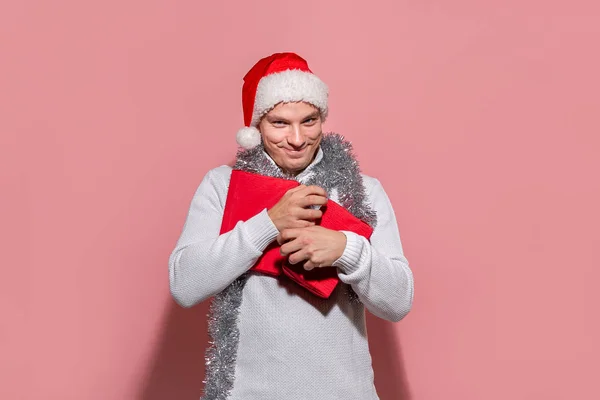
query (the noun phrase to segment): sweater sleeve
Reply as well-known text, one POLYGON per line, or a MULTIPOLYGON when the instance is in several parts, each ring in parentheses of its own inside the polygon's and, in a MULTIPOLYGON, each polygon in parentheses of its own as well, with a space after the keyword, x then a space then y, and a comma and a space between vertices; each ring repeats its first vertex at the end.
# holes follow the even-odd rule
POLYGON ((413 297, 413 276, 407 260, 404 256, 395 214, 390 201, 382 186, 378 180, 371 178, 375 183, 370 193, 370 199, 377 214, 378 223, 373 232, 370 243, 365 237, 349 231, 341 231, 347 236, 347 242, 343 255, 332 264, 338 268, 338 275, 341 281, 352 286, 361 301, 370 312, 379 317, 390 321, 397 322, 406 316, 412 307, 413 297))
POLYGON ((221 224, 231 170, 228 166, 224 166, 209 171, 203 179, 194 195, 179 239, 169 258, 169 269, 170 291, 176 302, 184 307, 191 307, 220 292, 242 274, 252 267, 268 245, 276 238, 279 232, 269 217, 266 208, 245 222, 239 221, 233 230, 220 235, 221 224))

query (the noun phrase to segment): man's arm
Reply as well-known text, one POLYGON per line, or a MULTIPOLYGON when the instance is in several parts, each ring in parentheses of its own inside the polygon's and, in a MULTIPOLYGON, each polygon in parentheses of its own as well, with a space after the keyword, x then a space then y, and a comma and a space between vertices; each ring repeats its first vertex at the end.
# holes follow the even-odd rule
POLYGON ((232 231, 219 235, 231 169, 224 166, 208 172, 202 181, 193 197, 181 235, 169 259, 169 274, 171 294, 178 304, 184 307, 190 307, 222 291, 237 278, 252 267, 268 245, 276 238, 279 232, 269 217, 266 209, 245 222, 238 222, 232 231))
POLYGON ((377 214, 378 223, 372 234, 370 242, 365 238, 353 232, 343 231, 346 236, 346 246, 342 256, 332 264, 338 268, 338 275, 341 281, 352 286, 361 301, 370 312, 379 317, 391 321, 397 322, 406 316, 412 307, 413 297, 413 276, 407 260, 404 256, 395 214, 387 194, 378 180, 372 178, 374 182, 369 198, 377 214))

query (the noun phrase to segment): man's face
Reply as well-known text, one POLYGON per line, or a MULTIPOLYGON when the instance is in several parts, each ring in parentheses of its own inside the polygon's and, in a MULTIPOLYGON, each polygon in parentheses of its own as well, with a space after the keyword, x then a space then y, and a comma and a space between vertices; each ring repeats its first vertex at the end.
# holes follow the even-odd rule
POLYGON ((302 102, 294 102, 290 103, 280 103, 263 117, 258 127, 261 133, 265 149, 278 166, 288 173, 296 175, 306 168, 314 158, 322 137, 322 124, 320 112, 315 106, 302 102))

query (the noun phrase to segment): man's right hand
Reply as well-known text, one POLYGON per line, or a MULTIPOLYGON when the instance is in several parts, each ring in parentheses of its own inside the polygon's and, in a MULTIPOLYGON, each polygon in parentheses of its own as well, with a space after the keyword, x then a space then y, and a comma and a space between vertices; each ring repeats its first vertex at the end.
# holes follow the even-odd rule
POLYGON ((318 186, 309 186, 301 185, 287 191, 275 206, 268 210, 268 214, 274 224, 280 232, 286 229, 300 228, 315 225, 314 221, 322 217, 322 211, 309 208, 314 205, 322 206, 328 202, 326 190, 318 186))

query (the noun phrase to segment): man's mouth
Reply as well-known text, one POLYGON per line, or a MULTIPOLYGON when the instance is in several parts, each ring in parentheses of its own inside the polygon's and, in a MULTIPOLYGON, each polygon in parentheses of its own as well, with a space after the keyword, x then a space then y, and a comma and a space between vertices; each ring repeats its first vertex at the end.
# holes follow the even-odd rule
POLYGON ((305 151, 307 148, 306 146, 300 149, 289 149, 285 148, 286 153, 293 155, 302 155, 305 151))

